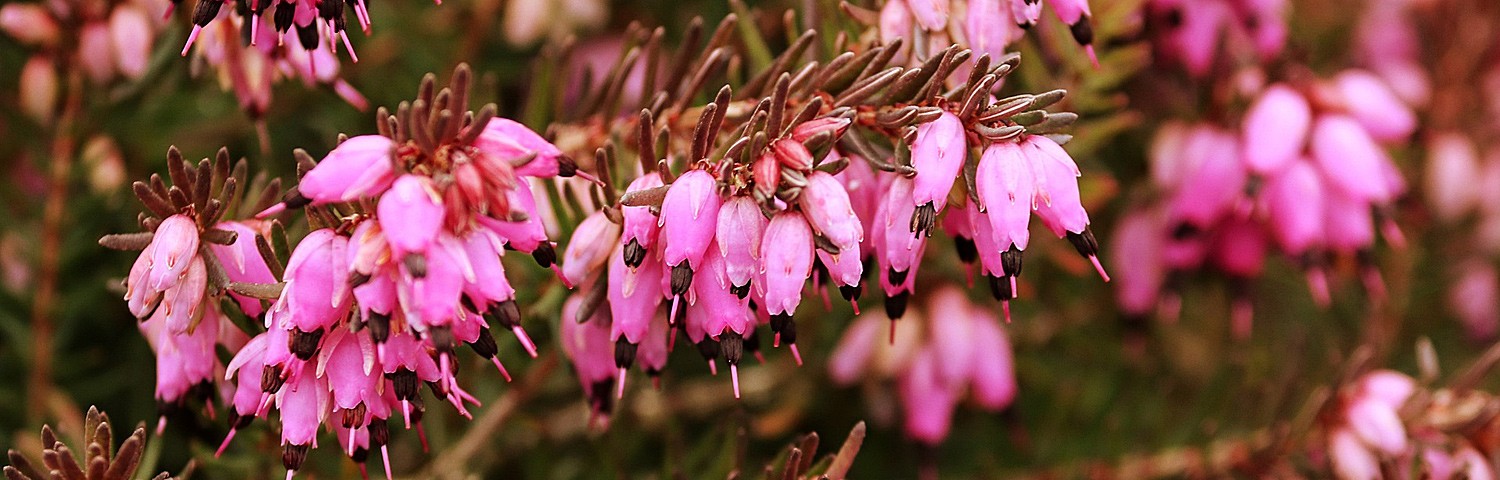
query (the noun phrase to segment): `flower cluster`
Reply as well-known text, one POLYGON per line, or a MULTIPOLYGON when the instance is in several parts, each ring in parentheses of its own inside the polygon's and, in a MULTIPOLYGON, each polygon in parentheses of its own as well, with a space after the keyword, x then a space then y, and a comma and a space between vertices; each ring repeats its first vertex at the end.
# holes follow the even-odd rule
MULTIPOLYGON (((308 89, 318 85, 328 85, 342 99, 361 110, 367 109, 367 101, 360 92, 339 76, 341 65, 332 48, 331 39, 316 36, 300 37, 298 42, 286 42, 279 38, 271 17, 231 17, 194 31, 196 42, 195 55, 213 68, 220 87, 235 94, 242 109, 253 118, 258 118, 269 109, 274 84, 282 80, 300 80, 308 89), (242 40, 247 34, 253 40, 247 44, 242 40)), ((199 4, 214 3, 218 0, 203 0, 199 4)), ((313 2, 295 2, 294 5, 307 5, 313 2)))
POLYGON ((192 168, 173 150, 169 156, 173 187, 156 177, 135 187, 152 216, 142 218, 150 233, 109 236, 100 241, 108 246, 145 248, 127 280, 127 303, 158 351, 158 398, 166 405, 181 405, 189 396, 209 400, 220 392, 228 405, 231 430, 220 451, 255 418, 268 418, 273 407, 279 414, 287 475, 297 470, 325 424, 334 431, 346 453, 362 464, 371 450, 389 443, 391 417, 399 412, 407 428, 421 428, 423 383, 467 417, 466 403, 479 404, 458 384, 454 354, 459 341, 491 361, 508 380, 490 328, 511 330, 533 357, 537 350, 521 326, 521 314, 500 259, 506 249, 529 253, 545 266, 553 266, 555 256, 527 184, 527 178, 574 175, 573 163, 537 134, 510 120, 495 118, 493 104, 477 113, 466 111, 471 73, 460 65, 449 87, 437 92, 432 77, 425 79, 416 102, 402 104, 393 116, 381 110, 381 134, 346 138, 319 163, 298 150, 302 180, 278 200, 279 184, 271 184, 254 205, 240 205, 233 194, 245 175, 243 164, 231 171, 226 153, 192 168), (294 246, 284 267, 271 246, 282 230, 276 217, 289 208, 306 208, 313 230, 294 246), (262 319, 265 331, 248 338, 219 311, 219 299, 228 294, 247 316, 262 319), (259 213, 260 220, 222 221, 230 210, 259 213), (236 354, 228 366, 217 365, 216 342, 236 354))
MULTIPOLYGON (((1377 77, 1352 69, 1326 81, 1297 85, 1280 83, 1269 86, 1252 102, 1238 132, 1209 124, 1190 126, 1174 124, 1161 130, 1152 148, 1152 180, 1168 197, 1155 211, 1139 212, 1123 222, 1116 237, 1123 272, 1119 302, 1127 314, 1142 315, 1155 308, 1171 273, 1210 265, 1226 273, 1242 287, 1261 272, 1263 261, 1272 244, 1304 266, 1315 301, 1326 305, 1331 298, 1325 274, 1334 255, 1355 256, 1363 266, 1365 286, 1373 298, 1383 295, 1384 288, 1372 254, 1378 229, 1394 247, 1405 243, 1391 217, 1390 206, 1406 191, 1406 182, 1380 143, 1404 140, 1415 129, 1415 116, 1377 77)), ((1251 309, 1243 288, 1239 288, 1234 325, 1240 335, 1249 334, 1251 309)))
POLYGON ((893 378, 897 381, 908 436, 929 445, 938 445, 949 433, 953 411, 968 394, 978 406, 997 412, 1010 405, 1017 392, 1013 355, 1009 341, 997 318, 984 307, 971 303, 957 287, 945 287, 926 296, 924 308, 912 315, 913 328, 904 329, 889 343, 881 333, 883 321, 875 315, 862 315, 847 329, 832 355, 829 365, 831 380, 840 385, 881 382, 893 378))
POLYGON ((1327 451, 1333 472, 1338 478, 1347 480, 1385 478, 1383 465, 1394 465, 1396 477, 1495 479, 1490 460, 1473 441, 1455 434, 1455 430, 1473 429, 1464 407, 1484 402, 1481 394, 1462 394, 1452 390, 1422 391, 1414 379, 1396 371, 1378 370, 1363 375, 1347 386, 1336 399, 1326 427, 1327 451))
POLYGON ((1289 31, 1285 17, 1289 5, 1286 0, 1151 0, 1146 4, 1145 14, 1154 36, 1153 43, 1158 61, 1167 64, 1178 64, 1185 68, 1190 75, 1201 78, 1212 74, 1217 62, 1247 58, 1258 64, 1278 57, 1285 47, 1289 31))
POLYGON ((286 34, 293 33, 303 50, 309 51, 321 48, 335 49, 340 40, 355 62, 359 61, 348 38, 345 8, 351 9, 360 28, 368 35, 371 22, 367 4, 362 0, 314 0, 310 1, 238 0, 198 0, 195 5, 190 18, 192 29, 181 53, 185 56, 204 29, 210 26, 220 15, 220 11, 226 4, 230 4, 229 16, 238 18, 237 27, 234 38, 238 39, 242 33, 252 46, 270 39, 277 44, 284 43, 286 34), (263 39, 262 30, 273 37, 263 39), (262 17, 268 18, 270 22, 262 22, 262 17))
MULTIPOLYGON (((205 158, 195 167, 185 162, 175 147, 167 153, 172 186, 156 174, 147 182, 135 182, 135 192, 149 212, 140 221, 147 232, 105 236, 100 243, 111 248, 142 250, 125 281, 125 299, 130 312, 143 321, 139 327, 157 353, 156 397, 164 414, 157 430, 164 428, 167 414, 194 401, 211 401, 215 395, 216 378, 223 372, 214 349, 220 345, 234 352, 245 344, 247 337, 231 324, 218 303, 230 281, 274 282, 255 243, 261 231, 260 223, 225 220, 240 207, 237 186, 244 183, 246 167, 243 161, 231 169, 227 151, 221 149, 213 162, 205 158)), ((260 303, 241 297, 244 313, 258 316, 260 303)))
MULTIPOLYGON (((898 60, 908 59, 917 62, 941 51, 953 43, 964 45, 979 53, 998 57, 1006 52, 1006 46, 1020 39, 1025 32, 1040 21, 1044 2, 1040 0, 887 0, 878 12, 864 11, 843 2, 843 8, 877 28, 882 41, 889 42, 900 39, 911 43, 899 56, 898 60)), ((1087 0, 1047 0, 1047 4, 1061 22, 1067 26, 1074 40, 1083 47, 1097 69, 1098 63, 1093 44, 1094 40, 1090 9, 1087 0)))
MULTIPOLYGON (((640 356, 648 373, 659 371, 680 328, 710 363, 723 356, 738 396, 738 364, 745 352, 760 349, 755 326, 769 323, 771 346, 786 344, 798 363, 796 313, 809 280, 827 305, 826 279, 858 310, 866 271, 874 265, 889 319, 901 319, 916 285, 928 240, 939 227, 958 238, 962 260, 979 263, 997 299, 1012 300, 1033 211, 1054 234, 1066 238, 1098 267, 1097 247, 1078 193, 1078 168, 1052 135, 1076 119, 1076 115, 1043 111, 1064 96, 1062 91, 994 100, 989 91, 1015 66, 1015 55, 995 60, 955 46, 944 50, 922 67, 866 70, 830 94, 793 86, 789 73, 763 87, 770 93, 756 102, 736 101, 727 86, 700 112, 688 154, 670 151, 650 108, 642 111, 635 126, 639 163, 621 197, 583 220, 564 253, 563 275, 581 290, 565 320, 593 323, 590 327, 568 326, 574 357, 596 410, 609 406, 601 383, 614 380, 616 398, 624 394, 624 374, 640 356), (938 90, 961 64, 969 69, 969 81, 945 95, 938 90), (584 347, 614 341, 615 373, 601 367, 607 356, 584 347), (727 111, 743 124, 721 141, 727 111), (870 145, 869 135, 894 139, 892 151, 870 145), (668 166, 679 161, 687 168, 678 175, 668 166), (849 107, 870 104, 872 112, 849 107)), ((841 57, 890 62, 897 43, 841 57)), ((836 62, 798 78, 833 78, 851 66, 836 62)), ((598 150, 600 172, 615 171, 613 146, 598 150)))

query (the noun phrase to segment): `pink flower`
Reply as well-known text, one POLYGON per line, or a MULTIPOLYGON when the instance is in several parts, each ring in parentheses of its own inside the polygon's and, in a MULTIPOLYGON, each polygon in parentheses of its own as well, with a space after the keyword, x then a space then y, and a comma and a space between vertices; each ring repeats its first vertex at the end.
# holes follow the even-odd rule
POLYGON ((1031 164, 1020 145, 1010 142, 996 142, 986 148, 976 171, 976 184, 981 210, 984 214, 993 239, 993 248, 1003 251, 1013 245, 1020 250, 1026 249, 1029 243, 1029 223, 1031 211, 1036 202, 1033 198, 1035 192, 1031 164))
MULTIPOLYGON (((209 244, 209 248, 223 267, 229 281, 245 283, 274 283, 278 281, 271 272, 265 260, 261 255, 256 243, 258 231, 242 222, 228 221, 217 224, 215 228, 236 233, 236 241, 230 245, 209 244)), ((252 317, 259 316, 263 310, 260 300, 230 292, 244 313, 252 317)))
POLYGON ((444 207, 428 178, 409 174, 397 179, 379 201, 376 215, 395 258, 399 259, 410 253, 424 253, 435 240, 443 224, 444 207))
POLYGON ((949 12, 949 5, 947 0, 907 0, 907 4, 918 23, 924 28, 930 31, 940 31, 947 28, 949 12))
POLYGON ((496 117, 490 120, 474 144, 481 152, 498 160, 508 160, 522 158, 535 153, 535 158, 515 169, 515 174, 535 177, 572 176, 577 169, 571 162, 564 159, 561 151, 554 145, 522 124, 509 119, 496 117))
POLYGON ((772 217, 766 229, 763 244, 777 247, 765 249, 762 259, 762 269, 766 282, 763 286, 766 298, 765 306, 771 315, 792 314, 800 302, 803 285, 811 274, 814 257, 812 231, 803 214, 793 211, 783 211, 772 217))
MULTIPOLYGON (((639 267, 654 244, 661 228, 656 214, 652 213, 651 208, 646 206, 622 206, 623 226, 623 234, 620 240, 624 247, 625 264, 633 268, 639 267)), ((627 193, 642 191, 662 186, 663 182, 659 173, 651 172, 638 177, 630 183, 626 190, 627 193)))
POLYGON ((618 339, 623 338, 630 343, 637 344, 641 342, 648 330, 650 320, 655 317, 656 312, 664 297, 662 288, 663 266, 655 251, 647 253, 648 258, 642 262, 640 268, 630 269, 625 263, 623 255, 612 255, 608 275, 609 286, 608 295, 609 310, 611 319, 610 339, 618 339))
MULTIPOLYGON (((331 229, 319 229, 308 234, 294 249, 286 267, 285 276, 286 286, 281 297, 273 308, 271 315, 286 315, 280 320, 304 333, 322 333, 335 325, 349 308, 350 296, 348 291, 346 259, 347 238, 337 234, 331 229)), ((310 358, 310 352, 306 353, 302 358, 310 358)))
POLYGON ((620 236, 621 226, 613 222, 601 211, 595 211, 579 223, 576 227, 565 251, 561 267, 565 280, 574 285, 580 285, 595 272, 599 270, 609 258, 610 253, 614 252, 620 236))
POLYGON ((56 43, 60 36, 60 28, 43 3, 12 3, 0 7, 0 30, 13 37, 25 44, 36 45, 48 45, 56 43))
POLYGON ((576 320, 578 312, 585 300, 581 295, 573 295, 564 303, 558 333, 563 352, 572 362, 590 405, 592 413, 591 418, 601 416, 606 420, 613 401, 610 388, 615 382, 617 372, 611 348, 613 343, 609 318, 600 310, 582 322, 576 320))
POLYGON ((1364 480, 1382 478, 1380 464, 1374 453, 1364 446, 1356 435, 1347 428, 1338 428, 1328 434, 1328 450, 1334 473, 1340 480, 1364 480))
POLYGON ((814 171, 807 176, 807 183, 798 199, 799 205, 807 220, 816 231, 841 249, 849 249, 857 251, 864 234, 864 229, 859 218, 855 215, 847 191, 832 175, 821 171, 814 171))
POLYGON ((1312 158, 1331 187, 1341 189, 1346 194, 1357 199, 1382 204, 1391 201, 1396 193, 1386 170, 1391 161, 1386 153, 1357 121, 1348 116, 1330 114, 1319 117, 1314 124, 1311 143, 1312 158))
POLYGON ((946 204, 948 194, 967 157, 968 152, 963 123, 957 116, 944 111, 937 119, 919 126, 916 137, 911 146, 911 164, 917 171, 912 192, 911 200, 916 206, 931 209, 941 213, 946 204))
POLYGON ((943 382, 940 377, 937 357, 939 353, 932 348, 926 348, 919 352, 911 362, 910 368, 899 380, 899 392, 905 415, 905 431, 909 437, 929 445, 941 444, 951 430, 952 414, 959 400, 957 389, 943 382))
MULTIPOLYGON (((662 260, 675 271, 686 260, 688 268, 696 270, 701 263, 703 255, 713 239, 722 199, 717 191, 717 182, 711 174, 703 170, 693 170, 685 173, 673 182, 662 203, 659 223, 664 244, 662 260)), ((679 287, 674 279, 673 293, 680 296, 688 285, 679 287)))
POLYGON ((199 231, 195 221, 187 215, 177 214, 164 219, 155 231, 151 244, 143 254, 149 254, 147 277, 147 286, 156 291, 164 291, 178 283, 192 265, 192 260, 198 255, 199 231))
MULTIPOLYGON (((351 201, 359 198, 378 195, 389 189, 396 178, 393 158, 395 145, 389 138, 377 135, 363 135, 350 138, 331 151, 317 166, 306 173, 297 186, 299 193, 316 204, 351 201)), ((409 185, 413 180, 402 180, 409 185)))
POLYGON ((1412 111, 1386 84, 1383 80, 1368 72, 1359 70, 1346 70, 1333 79, 1334 85, 1344 96, 1344 106, 1352 117, 1369 133, 1370 137, 1378 141, 1397 141, 1406 139, 1415 131, 1417 124, 1416 116, 1412 111))
POLYGON ((748 287, 754 275, 760 271, 761 244, 768 221, 755 201, 747 196, 735 196, 726 201, 719 211, 715 231, 715 240, 718 246, 718 253, 723 257, 724 271, 731 286, 739 290, 741 296, 748 292, 748 287))
POLYGON ((1312 119, 1311 109, 1305 97, 1284 84, 1275 84, 1266 89, 1252 105, 1245 116, 1242 138, 1243 157, 1250 170, 1261 175, 1273 175, 1300 157, 1305 146, 1312 119))
POLYGON ((1277 176, 1268 180, 1262 192, 1262 199, 1265 203, 1272 232, 1284 250, 1291 255, 1300 255, 1319 244, 1324 237, 1324 219, 1323 214, 1326 196, 1317 171, 1307 161, 1298 161, 1277 176))

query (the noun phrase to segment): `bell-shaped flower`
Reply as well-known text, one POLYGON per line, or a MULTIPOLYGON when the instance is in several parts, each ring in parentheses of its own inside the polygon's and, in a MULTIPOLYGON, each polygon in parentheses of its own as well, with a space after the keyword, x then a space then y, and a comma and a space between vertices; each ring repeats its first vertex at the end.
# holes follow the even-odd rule
POLYGON ((742 289, 749 285, 754 275, 759 271, 760 265, 762 239, 768 222, 759 205, 749 196, 734 196, 723 204, 719 211, 715 229, 715 241, 724 266, 724 271, 731 286, 742 289))
POLYGON ((334 149, 319 163, 302 177, 297 187, 299 193, 316 204, 353 201, 363 197, 371 197, 379 195, 391 186, 397 175, 394 169, 394 143, 390 138, 379 135, 363 135, 349 138, 334 149))
POLYGON ((1312 120, 1312 110, 1306 98, 1286 84, 1275 84, 1263 91, 1250 107, 1245 116, 1242 134, 1243 159, 1252 172, 1262 175, 1273 175, 1300 158, 1305 147, 1312 120))
POLYGON ((156 291, 164 291, 177 284, 191 266, 193 259, 198 256, 199 230, 193 218, 181 213, 164 218, 155 231, 151 242, 146 251, 150 253, 147 277, 147 286, 156 291))
POLYGON ((377 218, 396 259, 404 258, 405 254, 425 252, 434 241, 443 225, 444 211, 443 203, 427 177, 412 175, 403 175, 395 181, 389 190, 381 198, 377 207, 377 218))
POLYGON ((946 205, 948 194, 968 155, 968 151, 963 123, 956 115, 944 111, 937 119, 920 125, 911 147, 911 164, 917 171, 910 201, 919 207, 931 204, 937 212, 941 212, 946 205))
POLYGON ((601 211, 595 211, 578 224, 564 252, 561 270, 565 279, 573 285, 580 285, 603 268, 611 253, 615 251, 621 232, 621 226, 613 222, 601 211))
POLYGON ((801 213, 793 211, 782 211, 774 216, 768 223, 762 245, 772 245, 776 247, 764 249, 762 257, 762 271, 765 276, 764 290, 766 299, 765 306, 771 315, 793 313, 800 302, 803 285, 811 274, 814 256, 812 230, 801 213))
POLYGON ((803 188, 798 200, 799 205, 808 222, 820 234, 841 249, 857 249, 864 236, 864 228, 852 207, 848 194, 841 183, 830 174, 822 171, 814 171, 807 176, 807 185, 803 188))
POLYGON ((722 201, 713 175, 703 170, 693 170, 685 173, 672 183, 662 203, 659 223, 664 244, 662 259, 667 266, 675 267, 687 260, 689 267, 696 270, 713 238, 722 201))

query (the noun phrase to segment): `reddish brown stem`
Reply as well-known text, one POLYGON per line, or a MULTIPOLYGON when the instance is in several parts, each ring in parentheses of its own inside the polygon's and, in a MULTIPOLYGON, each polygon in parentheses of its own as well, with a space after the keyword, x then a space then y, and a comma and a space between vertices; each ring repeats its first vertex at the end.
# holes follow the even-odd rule
POLYGON ((32 315, 32 336, 33 360, 28 383, 27 415, 34 421, 42 421, 52 394, 52 365, 54 320, 61 252, 61 234, 65 221, 68 190, 76 144, 73 129, 82 101, 82 78, 80 70, 70 68, 68 74, 67 94, 62 112, 56 123, 49 165, 49 185, 43 212, 39 246, 40 250, 38 273, 32 315))

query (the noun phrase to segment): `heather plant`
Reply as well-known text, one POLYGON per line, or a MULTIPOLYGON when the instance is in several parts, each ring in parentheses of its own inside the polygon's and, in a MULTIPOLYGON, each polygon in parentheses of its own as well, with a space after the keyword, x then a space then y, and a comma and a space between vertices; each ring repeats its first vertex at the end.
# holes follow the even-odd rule
POLYGON ((1367 0, 1343 6, 1314 0, 1156 0, 458 1, 440 5, 331 0, 151 2, 52 0, 0 5, 0 66, 13 66, 0 117, 13 217, 0 225, 0 346, 0 443, 13 444, 7 478, 126 478, 161 470, 218 478, 467 478, 474 475, 560 478, 1147 477, 1492 478, 1496 472, 1494 367, 1500 356, 1500 275, 1494 265, 1494 120, 1500 113, 1500 10, 1481 0, 1367 0), (99 405, 142 426, 115 452, 107 417, 77 405, 99 405), (851 429, 841 449, 818 457, 818 434, 851 429), (44 424, 41 444, 18 434, 44 424))

